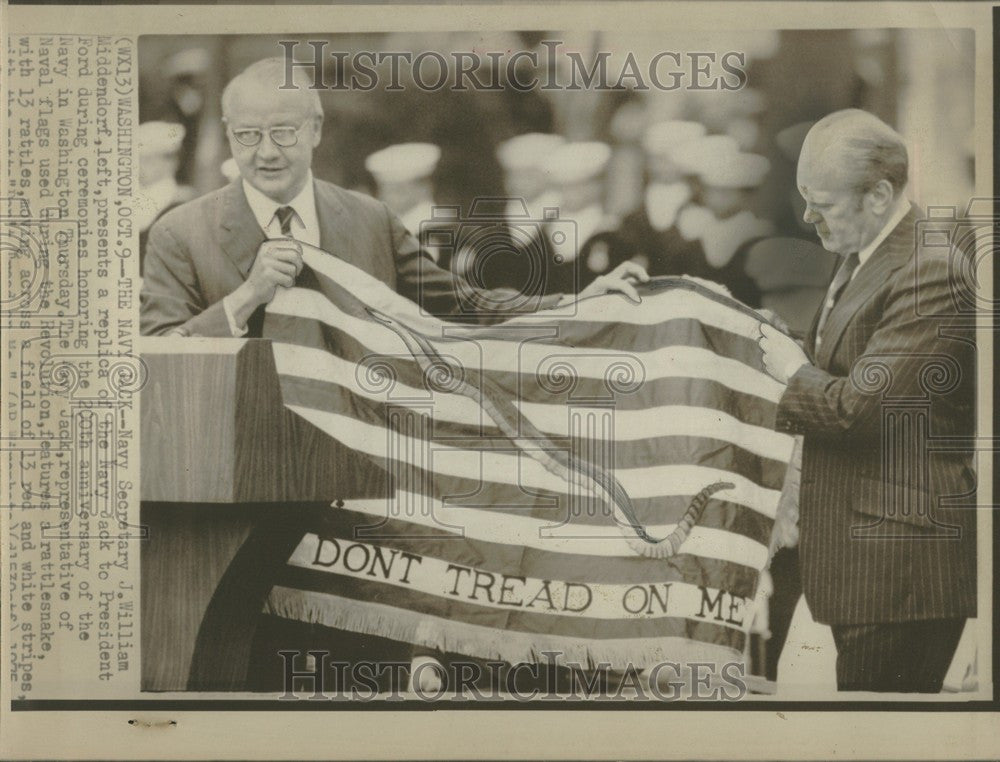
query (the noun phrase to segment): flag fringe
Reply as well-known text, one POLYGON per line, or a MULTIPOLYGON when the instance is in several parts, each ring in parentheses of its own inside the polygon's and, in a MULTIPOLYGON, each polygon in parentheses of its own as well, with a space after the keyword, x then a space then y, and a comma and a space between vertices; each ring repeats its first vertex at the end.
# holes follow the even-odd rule
POLYGON ((274 587, 265 605, 264 613, 353 632, 377 636, 452 653, 459 653, 478 658, 513 663, 567 663, 589 668, 603 663, 621 671, 630 665, 642 669, 666 662, 682 664, 696 662, 724 664, 744 661, 739 649, 718 644, 698 642, 680 636, 604 640, 536 633, 522 633, 431 616, 383 604, 353 600, 330 594, 274 587))

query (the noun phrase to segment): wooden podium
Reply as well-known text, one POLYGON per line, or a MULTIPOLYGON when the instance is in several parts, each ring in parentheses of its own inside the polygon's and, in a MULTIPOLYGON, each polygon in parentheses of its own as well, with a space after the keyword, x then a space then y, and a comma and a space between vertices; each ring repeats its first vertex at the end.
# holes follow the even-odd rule
POLYGON ((386 485, 378 483, 383 472, 283 407, 270 341, 255 339, 215 339, 180 337, 143 337, 140 347, 149 378, 141 393, 141 494, 144 501, 199 503, 235 503, 330 500, 340 497, 375 497, 385 494, 386 485))
POLYGON ((214 339, 183 337, 143 337, 139 347, 149 375, 140 395, 141 521, 150 531, 142 550, 142 690, 184 691, 196 636, 207 606, 226 568, 256 523, 276 511, 292 511, 296 503, 329 503, 336 499, 371 498, 393 494, 387 473, 284 408, 269 340, 254 339, 214 339))

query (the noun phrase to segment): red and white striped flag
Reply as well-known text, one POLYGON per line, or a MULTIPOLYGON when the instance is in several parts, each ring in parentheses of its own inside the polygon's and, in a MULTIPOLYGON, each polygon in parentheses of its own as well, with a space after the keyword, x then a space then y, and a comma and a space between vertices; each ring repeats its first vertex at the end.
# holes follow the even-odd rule
POLYGON ((269 305, 264 334, 272 340, 284 404, 330 436, 384 466, 395 498, 352 502, 338 511, 351 520, 306 532, 267 598, 270 614, 511 663, 538 660, 543 652, 558 652, 567 662, 641 667, 665 661, 740 659, 747 635, 759 573, 767 565, 778 502, 794 439, 771 428, 782 386, 763 372, 757 342, 759 317, 737 302, 683 278, 657 279, 640 287, 641 305, 614 293, 485 326, 439 320, 351 264, 316 249, 303 246, 310 286, 283 290, 269 305))

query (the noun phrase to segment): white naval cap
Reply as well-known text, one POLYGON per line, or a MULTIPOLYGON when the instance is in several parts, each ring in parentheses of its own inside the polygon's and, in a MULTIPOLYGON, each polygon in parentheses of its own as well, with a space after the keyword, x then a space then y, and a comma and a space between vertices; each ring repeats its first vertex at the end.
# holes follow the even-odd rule
POLYGON ((168 77, 172 77, 188 75, 196 75, 208 70, 212 63, 210 53, 204 48, 196 47, 181 50, 171 56, 165 63, 163 67, 163 74, 168 77))
POLYGON ((593 141, 566 143, 552 152, 543 166, 554 184, 566 185, 589 180, 599 175, 605 168, 611 156, 611 148, 605 143, 593 141))
POLYGON ((369 155, 365 161, 365 167, 379 183, 402 183, 427 178, 434 172, 441 155, 441 150, 438 146, 428 143, 412 142, 393 145, 369 155))
POLYGON ((729 156, 717 156, 706 159, 697 174, 702 183, 707 186, 718 188, 743 189, 759 187, 770 168, 770 162, 765 156, 749 153, 737 153, 729 156))
POLYGON ((671 158, 680 169, 688 174, 697 175, 706 164, 713 161, 718 157, 725 159, 739 154, 739 145, 735 138, 729 135, 706 135, 706 136, 685 142, 672 151, 671 158))
POLYGON ((737 142, 742 151, 752 151, 758 141, 760 133, 760 128, 758 123, 754 119, 748 118, 740 117, 731 120, 726 128, 725 133, 733 137, 737 142))
POLYGON ((137 131, 138 139, 138 151, 140 156, 162 156, 174 154, 179 151, 186 132, 182 124, 159 121, 149 121, 140 124, 137 131))
POLYGON ((708 130, 703 124, 694 121, 668 120, 655 123, 647 128, 642 139, 642 147, 647 154, 656 156, 663 155, 670 156, 676 151, 678 146, 704 136, 708 130))
POLYGON ((539 166, 547 159, 550 154, 565 143, 565 138, 560 135, 544 133, 533 132, 516 136, 500 143, 496 150, 497 159, 504 170, 521 169, 539 166))
POLYGON ((240 170, 234 158, 230 158, 225 160, 220 167, 220 171, 227 181, 232 182, 241 176, 240 170))

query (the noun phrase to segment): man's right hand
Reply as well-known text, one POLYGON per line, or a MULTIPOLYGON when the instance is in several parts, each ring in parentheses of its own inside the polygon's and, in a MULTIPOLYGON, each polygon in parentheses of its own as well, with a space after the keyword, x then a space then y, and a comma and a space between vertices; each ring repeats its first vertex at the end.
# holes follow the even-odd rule
POLYGON ((772 310, 765 308, 761 308, 756 310, 758 314, 764 322, 769 323, 785 333, 791 333, 790 327, 788 325, 779 315, 772 310))
POLYGON ((249 318, 260 305, 270 303, 278 287, 292 287, 303 266, 302 250, 300 244, 292 239, 280 238, 267 240, 261 244, 247 280, 230 295, 230 303, 237 326, 244 327, 249 318))

